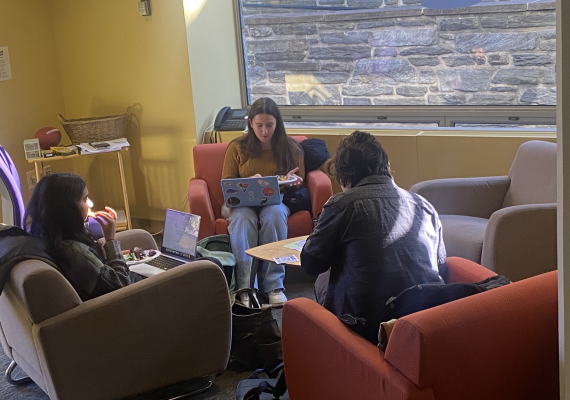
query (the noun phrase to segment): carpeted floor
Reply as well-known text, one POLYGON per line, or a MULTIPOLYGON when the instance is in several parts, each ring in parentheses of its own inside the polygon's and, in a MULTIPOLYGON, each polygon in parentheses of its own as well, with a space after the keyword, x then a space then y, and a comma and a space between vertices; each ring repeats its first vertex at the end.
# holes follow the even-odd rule
MULTIPOLYGON (((242 380, 247 378, 251 372, 236 364, 230 364, 225 372, 218 376, 213 386, 206 392, 191 397, 192 400, 235 400, 237 384, 242 380)), ((286 294, 289 299, 300 297, 306 297, 314 299, 313 286, 315 277, 307 276, 301 268, 287 267, 285 281, 286 294)), ((5 379, 0 379, 0 399, 5 400, 48 400, 50 399, 34 382, 20 386, 10 385, 5 379)), ((189 381, 156 390, 151 393, 146 393, 129 398, 128 400, 161 400, 178 396, 200 383, 196 381, 189 381)), ((10 361, 0 347, 0 366, 3 372, 8 366, 10 361)), ((273 313, 281 328, 282 309, 274 309, 273 313)))

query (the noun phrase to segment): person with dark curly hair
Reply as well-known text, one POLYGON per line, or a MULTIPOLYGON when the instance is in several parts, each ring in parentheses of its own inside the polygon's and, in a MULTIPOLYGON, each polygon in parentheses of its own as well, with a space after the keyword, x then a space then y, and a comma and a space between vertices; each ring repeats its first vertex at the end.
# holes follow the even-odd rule
POLYGON ((356 317, 368 319, 383 307, 389 298, 414 285, 429 282, 442 282, 446 274, 446 255, 440 220, 433 206, 420 196, 398 187, 392 179, 388 157, 381 145, 370 133, 356 131, 342 140, 332 161, 328 166, 329 172, 334 174, 343 191, 332 196, 325 205, 314 230, 308 238, 301 253, 301 266, 308 274, 319 275, 315 284, 316 301, 336 315, 351 314, 356 317))

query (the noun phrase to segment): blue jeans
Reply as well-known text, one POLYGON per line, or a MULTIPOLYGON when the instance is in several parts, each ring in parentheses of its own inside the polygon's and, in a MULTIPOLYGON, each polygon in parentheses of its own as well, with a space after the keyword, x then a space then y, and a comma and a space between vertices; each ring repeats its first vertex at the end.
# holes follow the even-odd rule
MULTIPOLYGON (((237 289, 250 288, 250 282, 252 258, 244 253, 247 249, 285 239, 287 238, 287 221, 289 214, 288 207, 281 203, 279 204, 260 207, 246 207, 228 208, 225 204, 222 208, 222 215, 229 223, 228 229, 233 253, 237 263, 235 271, 237 289)), ((264 261, 257 273, 257 279, 260 291, 269 292, 275 289, 284 289, 283 282, 285 271, 284 265, 264 261)))

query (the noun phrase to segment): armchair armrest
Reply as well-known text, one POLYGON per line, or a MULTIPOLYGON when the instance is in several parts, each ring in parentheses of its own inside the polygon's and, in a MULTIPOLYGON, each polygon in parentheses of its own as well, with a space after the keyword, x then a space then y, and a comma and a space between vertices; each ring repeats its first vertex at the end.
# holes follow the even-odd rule
POLYGON ((312 217, 315 219, 322 210, 324 205, 332 195, 332 184, 329 177, 323 172, 319 170, 314 170, 307 173, 305 177, 307 188, 311 196, 312 212, 312 217))
POLYGON ((448 269, 448 283, 468 283, 477 282, 496 275, 496 273, 470 260, 458 257, 449 257, 446 261, 448 269))
POLYGON ((34 327, 34 336, 42 369, 49 372, 50 380, 46 379, 47 386, 58 393, 58 398, 73 399, 75 393, 86 393, 85 387, 93 386, 92 396, 87 399, 119 398, 196 377, 223 371, 228 362, 231 338, 231 315, 229 295, 225 278, 220 268, 207 260, 189 263, 121 289, 83 303, 66 312, 42 322, 34 327))
POLYGON ((357 399, 361 400, 392 399, 432 398, 430 389, 424 390, 419 389, 389 364, 385 360, 383 352, 347 327, 334 315, 313 301, 305 298, 297 298, 287 302, 283 308, 282 340, 285 370, 288 388, 291 399, 329 400, 334 399, 357 399))
POLYGON ((132 229, 127 231, 117 232, 114 238, 121 243, 122 250, 131 249, 135 247, 139 247, 143 249, 158 249, 156 242, 150 233, 142 229, 132 229))
POLYGON ((493 212, 501 208, 506 193, 510 184, 510 179, 507 175, 497 177, 457 178, 429 180, 413 185, 409 191, 419 194, 431 203, 439 214, 459 215, 463 215, 482 218, 489 218, 493 212))
POLYGON ((188 195, 189 209, 190 213, 201 216, 200 226, 198 238, 199 239, 215 235, 215 215, 213 211, 206 181, 198 178, 192 178, 189 183, 188 195))
POLYGON ((507 276, 512 282, 557 269, 557 213, 556 202, 547 204, 534 204, 506 207, 494 213, 489 220, 485 233, 482 252, 482 265, 500 274, 507 276))

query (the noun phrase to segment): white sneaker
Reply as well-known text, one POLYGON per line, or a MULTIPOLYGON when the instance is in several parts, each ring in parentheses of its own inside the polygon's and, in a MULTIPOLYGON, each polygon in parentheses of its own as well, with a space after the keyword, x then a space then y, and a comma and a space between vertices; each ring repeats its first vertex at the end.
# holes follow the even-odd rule
POLYGON ((287 302, 287 298, 284 293, 282 289, 275 289, 269 293, 269 303, 272 307, 277 308, 281 307, 287 302))
POLYGON ((251 308, 251 301, 248 293, 241 293, 240 295, 240 299, 241 301, 246 307, 251 308))

